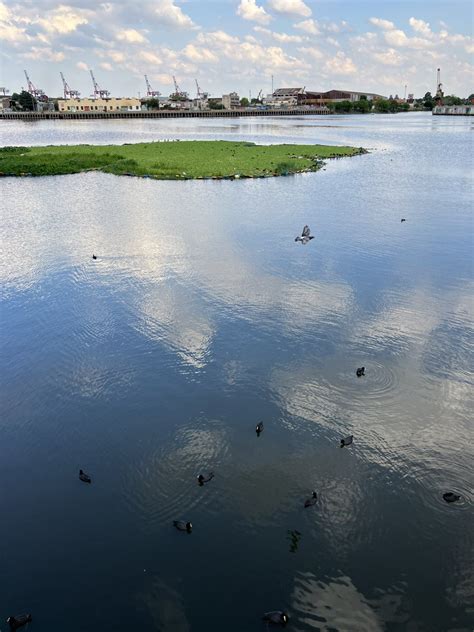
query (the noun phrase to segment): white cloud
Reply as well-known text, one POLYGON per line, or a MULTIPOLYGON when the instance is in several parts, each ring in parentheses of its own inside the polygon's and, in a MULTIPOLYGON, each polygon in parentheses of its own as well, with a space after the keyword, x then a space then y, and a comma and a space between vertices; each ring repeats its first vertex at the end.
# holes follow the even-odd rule
POLYGON ((295 29, 303 30, 303 31, 313 35, 317 35, 321 33, 320 32, 318 24, 316 20, 312 19, 307 19, 293 25, 295 29))
POLYGON ((237 9, 237 15, 246 20, 254 21, 260 24, 268 24, 272 17, 267 13, 263 7, 256 4, 256 0, 241 0, 241 1, 237 9))
POLYGON ((61 5, 53 10, 46 13, 46 17, 37 19, 36 22, 42 26, 48 33, 66 34, 71 33, 76 30, 78 26, 87 24, 88 20, 86 16, 91 12, 63 5, 61 5))
POLYGON ((356 73, 357 69, 351 58, 347 57, 343 51, 339 51, 335 56, 327 61, 325 65, 325 69, 329 72, 334 74, 343 75, 348 75, 356 73))
POLYGON ((389 48, 389 49, 383 52, 374 53, 374 58, 378 61, 384 65, 397 66, 401 64, 403 60, 399 53, 393 48, 389 48))
POLYGON ((279 13, 300 15, 304 17, 309 17, 312 13, 311 9, 301 0, 268 0, 268 6, 275 11, 279 13))
POLYGON ((134 29, 125 29, 118 32, 116 36, 116 40, 123 41, 129 43, 143 43, 148 40, 138 31, 134 29))
POLYGON ((332 45, 336 47, 340 47, 340 46, 339 42, 335 39, 331 37, 327 37, 327 42, 332 45))
POLYGON ((197 37, 197 41, 201 43, 212 44, 218 45, 219 44, 234 44, 239 43, 239 37, 232 36, 223 31, 219 30, 206 33, 199 33, 197 37))
POLYGON ((110 63, 106 62, 103 62, 99 64, 100 68, 106 71, 112 71, 113 69, 112 65, 110 63))
POLYGON ((369 20, 372 24, 385 30, 390 30, 395 28, 395 24, 392 22, 384 19, 372 17, 369 20))
POLYGON ((203 47, 197 47, 192 44, 188 44, 183 50, 183 54, 190 60, 194 62, 200 63, 204 62, 211 63, 217 63, 219 59, 212 51, 207 48, 203 47))
POLYGON ((300 47, 302 48, 298 48, 298 51, 302 53, 305 57, 311 57, 318 60, 322 59, 324 56, 323 54, 318 48, 314 47, 300 47))
POLYGON ((258 26, 254 27, 254 31, 267 35, 278 41, 282 43, 301 43, 307 39, 301 36, 295 35, 291 35, 284 33, 280 33, 272 31, 269 29, 258 26))
POLYGON ((408 38, 403 30, 397 29, 389 30, 384 33, 384 37, 387 43, 392 46, 397 47, 405 47, 415 49, 423 49, 432 46, 433 42, 429 40, 421 38, 416 37, 408 38))
POLYGON ((64 53, 60 51, 58 52, 54 51, 50 48, 39 48, 33 46, 28 52, 21 55, 24 58, 40 61, 56 62, 63 61, 65 57, 64 53))
POLYGON ((413 30, 427 36, 433 35, 429 24, 423 20, 412 17, 409 19, 409 23, 413 30))
POLYGON ((84 62, 81 61, 76 63, 76 66, 79 70, 88 71, 89 69, 88 65, 84 62))
MULTIPOLYGON (((143 51, 139 51, 138 56, 139 59, 153 65, 158 65, 162 64, 162 59, 155 53, 150 51, 146 51, 142 50, 143 51)), ((125 58, 125 56, 123 56, 123 61, 125 58)))
POLYGON ((154 13, 158 18, 160 22, 168 26, 181 29, 194 29, 196 26, 190 17, 183 12, 182 9, 174 4, 174 0, 158 0, 158 5, 155 9, 154 13))

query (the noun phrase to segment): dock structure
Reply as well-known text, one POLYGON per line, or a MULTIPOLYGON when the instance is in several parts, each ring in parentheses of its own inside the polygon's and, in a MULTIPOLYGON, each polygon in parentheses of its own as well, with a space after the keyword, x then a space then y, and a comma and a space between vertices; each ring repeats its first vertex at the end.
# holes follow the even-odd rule
POLYGON ((474 105, 467 105, 453 105, 449 106, 445 105, 438 105, 433 108, 432 113, 433 115, 462 116, 474 116, 474 105))
POLYGON ((146 111, 82 112, 59 112, 55 111, 39 112, 0 112, 0 120, 87 120, 91 119, 102 120, 116 119, 175 118, 232 118, 239 117, 286 116, 328 115, 331 111, 322 105, 322 107, 281 109, 266 110, 262 109, 205 110, 158 110, 146 111))

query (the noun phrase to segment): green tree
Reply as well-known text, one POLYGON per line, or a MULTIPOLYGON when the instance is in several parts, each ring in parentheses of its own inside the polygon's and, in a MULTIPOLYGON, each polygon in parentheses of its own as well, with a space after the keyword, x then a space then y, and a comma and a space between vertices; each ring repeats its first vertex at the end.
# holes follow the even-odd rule
POLYGON ((240 99, 240 103, 241 107, 248 107, 250 103, 248 99, 249 98, 244 97, 240 99))
POLYGON ((221 110, 225 109, 224 105, 221 103, 217 103, 213 101, 210 101, 209 104, 209 109, 216 110, 221 110))
POLYGON ((18 102, 20 106, 23 110, 32 111, 36 110, 36 99, 28 92, 23 90, 20 94, 18 98, 18 102))
POLYGON ((146 104, 148 109, 159 109, 159 100, 155 98, 149 98, 151 99, 147 99, 146 104))
POLYGON ((348 113, 352 111, 353 107, 353 105, 351 101, 345 100, 341 101, 335 102, 335 111, 338 113, 348 113))
POLYGON ((389 101, 386 99, 377 99, 375 102, 374 107, 376 112, 383 113, 388 113, 389 111, 389 101))
POLYGON ((432 110, 435 104, 433 98, 431 94, 431 92, 427 92, 424 97, 423 100, 423 105, 425 109, 427 109, 432 110))
POLYGON ((362 113, 367 113, 371 111, 372 107, 371 103, 364 97, 361 97, 361 99, 353 104, 353 109, 355 112, 362 113))
POLYGON ((462 99, 454 95, 450 95, 443 98, 443 101, 445 105, 461 105, 462 103, 462 99))

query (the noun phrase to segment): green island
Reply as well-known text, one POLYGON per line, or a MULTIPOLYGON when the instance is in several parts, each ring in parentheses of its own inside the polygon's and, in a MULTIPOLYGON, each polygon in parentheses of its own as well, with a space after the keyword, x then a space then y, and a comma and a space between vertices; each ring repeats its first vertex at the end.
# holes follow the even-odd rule
POLYGON ((0 149, 0 176, 42 176, 71 174, 95 170, 113 174, 171 180, 202 179, 230 179, 268 177, 315 171, 323 167, 323 160, 367 153, 363 148, 311 145, 282 144, 278 145, 258 145, 247 142, 209 141, 164 141, 157 142, 117 145, 78 145, 31 147, 5 147, 0 149))

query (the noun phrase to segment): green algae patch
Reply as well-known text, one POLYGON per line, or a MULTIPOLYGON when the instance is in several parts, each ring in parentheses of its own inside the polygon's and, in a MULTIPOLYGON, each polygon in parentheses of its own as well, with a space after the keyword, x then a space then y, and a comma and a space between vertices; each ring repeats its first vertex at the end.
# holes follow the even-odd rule
POLYGON ((29 147, 0 147, 0 176, 42 176, 71 174, 94 170, 112 174, 163 179, 180 179, 227 178, 231 179, 287 175, 318 170, 323 164, 324 159, 347 157, 367 152, 362 148, 343 147, 319 145, 298 145, 288 144, 263 146, 247 142, 209 141, 168 141, 159 142, 102 146, 92 145, 29 147))

